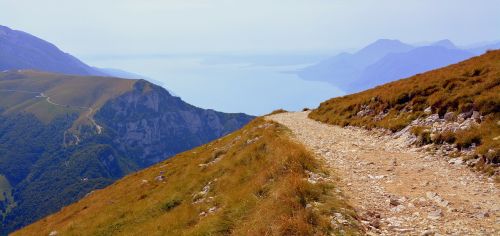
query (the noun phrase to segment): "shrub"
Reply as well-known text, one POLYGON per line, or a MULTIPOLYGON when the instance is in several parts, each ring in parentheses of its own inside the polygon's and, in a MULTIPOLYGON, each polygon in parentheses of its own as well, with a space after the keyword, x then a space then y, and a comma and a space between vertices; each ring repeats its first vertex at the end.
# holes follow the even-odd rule
POLYGON ((180 205, 182 201, 182 200, 179 199, 175 197, 171 199, 170 199, 161 206, 161 209, 166 212, 167 212, 180 205))
POLYGON ((431 143, 431 140, 429 127, 423 126, 416 126, 412 128, 411 132, 416 136, 417 136, 417 141, 419 145, 425 145, 431 143))

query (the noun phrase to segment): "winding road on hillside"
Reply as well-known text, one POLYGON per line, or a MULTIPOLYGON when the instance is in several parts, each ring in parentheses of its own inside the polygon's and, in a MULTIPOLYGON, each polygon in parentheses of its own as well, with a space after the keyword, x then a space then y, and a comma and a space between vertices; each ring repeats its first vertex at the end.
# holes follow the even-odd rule
POLYGON ((402 142, 388 135, 358 128, 344 128, 325 124, 309 119, 307 112, 275 114, 266 118, 286 126, 292 131, 294 140, 303 144, 325 162, 339 180, 339 187, 359 216, 362 224, 369 235, 434 235, 440 234, 463 235, 500 235, 500 186, 491 178, 485 177, 460 164, 456 165, 449 164, 446 157, 431 154, 417 148, 407 147, 402 142))
POLYGON ((55 102, 51 100, 51 98, 42 92, 32 91, 22 90, 4 89, 0 89, 0 92, 17 92, 22 93, 35 94, 37 99, 38 98, 45 98, 48 103, 54 105, 54 106, 58 106, 66 108, 74 108, 88 110, 86 117, 92 124, 95 127, 98 134, 101 134, 103 128, 99 125, 97 123, 92 117, 94 110, 92 107, 76 106, 61 104, 55 102))

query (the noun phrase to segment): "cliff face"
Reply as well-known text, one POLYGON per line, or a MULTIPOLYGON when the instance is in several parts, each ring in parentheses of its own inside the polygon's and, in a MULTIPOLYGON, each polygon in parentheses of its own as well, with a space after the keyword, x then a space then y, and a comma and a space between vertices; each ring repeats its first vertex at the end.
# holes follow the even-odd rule
POLYGON ((137 82, 132 90, 106 103, 95 116, 96 121, 104 127, 105 132, 109 132, 113 138, 113 142, 117 147, 121 151, 139 158, 138 162, 143 166, 148 166, 175 154, 195 147, 234 131, 250 121, 253 117, 243 114, 229 114, 198 108, 184 102, 179 98, 173 96, 162 88, 142 80, 137 82))

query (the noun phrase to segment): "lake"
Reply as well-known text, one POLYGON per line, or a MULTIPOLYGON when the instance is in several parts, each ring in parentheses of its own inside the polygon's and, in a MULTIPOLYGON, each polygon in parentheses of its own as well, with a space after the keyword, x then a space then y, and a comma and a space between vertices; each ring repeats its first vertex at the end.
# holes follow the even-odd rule
POLYGON ((226 112, 243 112, 254 115, 262 115, 280 108, 293 111, 300 110, 305 107, 313 108, 318 106, 320 102, 345 93, 325 82, 307 81, 300 79, 294 72, 327 56, 325 55, 287 55, 162 55, 140 56, 102 56, 84 57, 85 61, 89 64, 103 68, 116 68, 139 74, 155 80, 188 103, 204 108, 208 108, 226 112))

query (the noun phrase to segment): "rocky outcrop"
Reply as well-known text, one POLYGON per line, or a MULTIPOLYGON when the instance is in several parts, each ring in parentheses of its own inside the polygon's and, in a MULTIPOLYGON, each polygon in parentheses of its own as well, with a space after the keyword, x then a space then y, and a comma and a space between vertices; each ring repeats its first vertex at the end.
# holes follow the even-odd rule
POLYGON ((443 139, 443 135, 450 133, 454 134, 460 131, 464 131, 480 125, 483 118, 477 111, 470 111, 456 115, 452 112, 446 112, 442 118, 437 114, 431 114, 427 117, 415 119, 407 126, 403 129, 397 132, 392 134, 392 137, 399 140, 407 146, 417 145, 418 146, 423 146, 424 149, 432 148, 437 152, 449 156, 453 155, 462 157, 460 159, 468 159, 467 165, 472 165, 477 162, 474 158, 476 144, 472 143, 471 147, 465 148, 457 148, 457 144, 449 143, 443 139), (421 129, 420 134, 414 132, 416 128, 421 129))
POLYGON ((132 90, 110 101, 102 107, 95 116, 96 121, 103 126, 104 131, 113 137, 113 141, 119 150, 130 154, 139 159, 141 165, 146 166, 157 162, 175 154, 205 143, 238 129, 254 118, 244 114, 229 114, 198 108, 186 103, 179 98, 171 95, 168 91, 156 85, 140 80, 134 86, 132 90))

